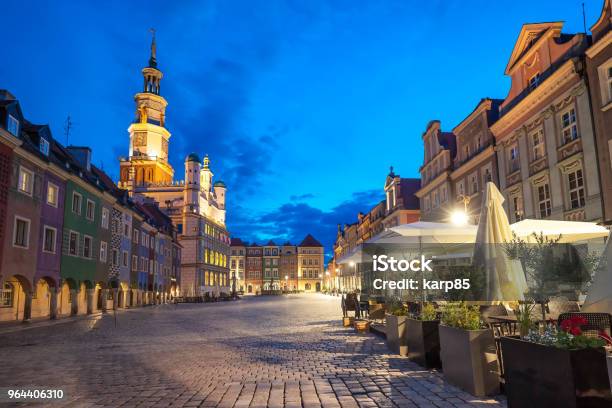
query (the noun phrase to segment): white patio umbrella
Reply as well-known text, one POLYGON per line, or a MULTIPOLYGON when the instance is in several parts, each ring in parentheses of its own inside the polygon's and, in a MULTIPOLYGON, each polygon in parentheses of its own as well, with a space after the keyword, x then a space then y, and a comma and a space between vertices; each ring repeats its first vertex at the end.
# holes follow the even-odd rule
MULTIPOLYGON (((423 254, 423 245, 436 244, 468 244, 474 242, 476 234, 476 226, 472 225, 461 225, 446 223, 420 221, 415 223, 403 224, 389 229, 407 238, 406 243, 418 244, 418 250, 421 255, 423 254)), ((426 292, 423 290, 423 301, 426 301, 426 292)), ((422 278, 424 278, 424 272, 421 272, 422 278)))
POLYGON ((474 264, 484 266, 486 274, 486 299, 494 301, 515 301, 524 299, 524 293, 528 290, 525 274, 519 261, 509 259, 502 244, 511 241, 513 237, 508 219, 503 206, 504 198, 493 182, 488 182, 485 189, 484 200, 482 205, 476 239, 474 264))
POLYGON ((534 233, 538 235, 542 234, 546 237, 553 239, 561 235, 560 243, 568 243, 606 237, 610 234, 610 231, 604 227, 592 222, 564 221, 552 220, 530 219, 526 219, 510 225, 512 232, 522 239, 528 242, 535 241, 533 235, 534 233))
POLYGON ((405 237, 410 237, 415 238, 420 244, 439 243, 460 243, 462 244, 475 242, 477 227, 473 225, 458 225, 450 223, 444 223, 420 221, 415 223, 403 224, 389 229, 405 237))
POLYGON ((586 312, 599 312, 612 313, 612 239, 609 238, 603 256, 592 283, 588 291, 582 310, 586 312))

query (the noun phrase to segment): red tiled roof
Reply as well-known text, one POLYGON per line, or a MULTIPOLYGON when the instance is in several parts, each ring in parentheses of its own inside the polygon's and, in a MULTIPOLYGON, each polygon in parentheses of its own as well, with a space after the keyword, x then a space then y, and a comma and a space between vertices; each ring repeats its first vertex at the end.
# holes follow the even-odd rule
POLYGON ((299 245, 301 247, 323 247, 323 245, 310 234, 308 234, 299 245))

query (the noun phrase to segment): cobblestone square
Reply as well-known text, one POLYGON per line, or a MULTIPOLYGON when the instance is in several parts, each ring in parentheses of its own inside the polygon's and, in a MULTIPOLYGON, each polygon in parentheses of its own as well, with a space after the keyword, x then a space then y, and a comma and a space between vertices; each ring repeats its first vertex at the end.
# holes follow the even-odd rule
POLYGON ((64 389, 66 396, 57 406, 84 407, 431 407, 505 406, 503 399, 477 399, 446 383, 440 373, 427 371, 401 357, 388 354, 384 340, 372 334, 362 335, 341 326, 339 297, 310 294, 269 297, 248 297, 236 302, 167 305, 135 309, 94 318, 0 335, 0 387, 22 388, 29 386, 64 389))

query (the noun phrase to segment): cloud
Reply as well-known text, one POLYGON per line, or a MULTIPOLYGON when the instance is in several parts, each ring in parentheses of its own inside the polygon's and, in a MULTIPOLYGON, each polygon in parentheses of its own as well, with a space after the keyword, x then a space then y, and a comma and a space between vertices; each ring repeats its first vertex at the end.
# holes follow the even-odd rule
POLYGON ((290 198, 291 201, 303 201, 315 197, 315 195, 311 193, 305 193, 307 194, 295 195, 291 195, 290 198))
POLYGON ((302 202, 293 202, 286 203, 273 210, 257 214, 250 212, 241 206, 236 206, 233 210, 228 221, 232 235, 250 242, 262 242, 272 238, 278 243, 289 240, 297 245, 309 232, 324 245, 327 257, 329 258, 332 246, 335 240, 338 224, 350 224, 356 222, 358 211, 366 212, 382 199, 382 193, 377 189, 353 193, 351 197, 329 210, 325 211, 302 202))

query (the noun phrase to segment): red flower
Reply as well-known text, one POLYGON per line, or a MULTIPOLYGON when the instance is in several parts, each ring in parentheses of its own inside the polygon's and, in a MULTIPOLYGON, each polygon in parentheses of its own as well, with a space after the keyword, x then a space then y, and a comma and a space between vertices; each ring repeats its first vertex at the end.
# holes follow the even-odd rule
POLYGON ((571 321, 570 319, 566 319, 561 322, 560 327, 565 331, 567 331, 573 326, 571 321))
POLYGON ((581 326, 587 324, 588 322, 584 317, 580 316, 573 316, 568 319, 563 320, 560 324, 561 329, 566 332, 570 333, 573 335, 578 336, 582 334, 581 326))
POLYGON ((578 336, 582 334, 582 330, 578 326, 574 326, 576 327, 573 327, 569 330, 570 334, 575 335, 573 336, 578 336))

